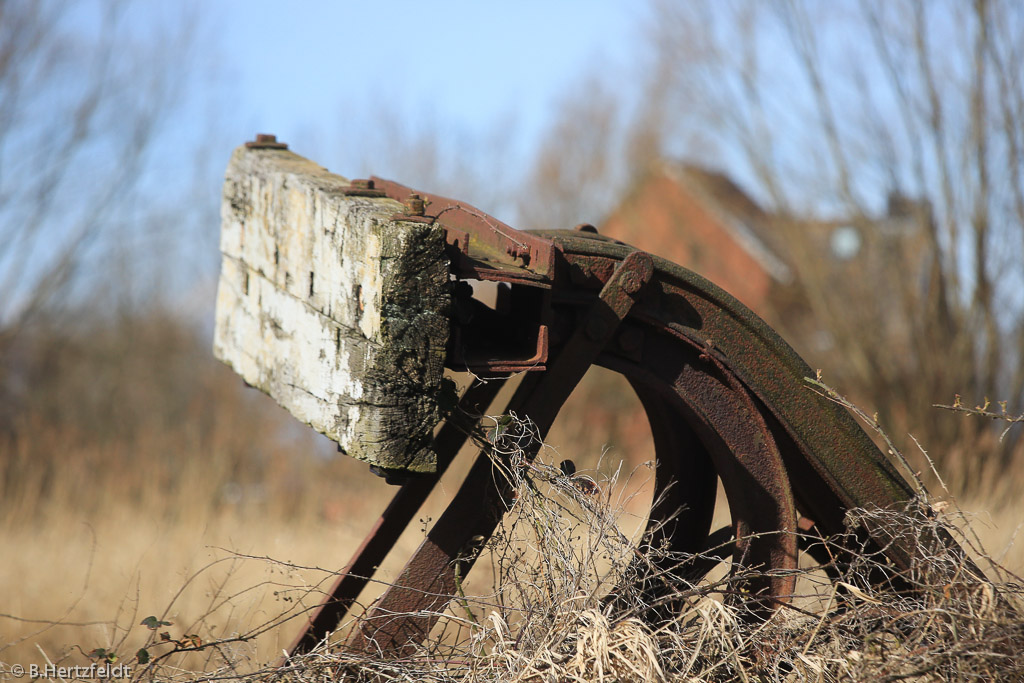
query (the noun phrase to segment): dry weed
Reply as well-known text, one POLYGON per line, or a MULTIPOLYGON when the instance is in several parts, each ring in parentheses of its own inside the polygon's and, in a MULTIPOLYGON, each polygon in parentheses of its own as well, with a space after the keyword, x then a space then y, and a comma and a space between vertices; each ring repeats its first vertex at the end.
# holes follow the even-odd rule
POLYGON ((840 538, 802 540, 818 545, 837 560, 800 571, 807 592, 765 620, 742 599, 751 571, 725 563, 729 570, 722 579, 687 583, 687 568, 700 557, 672 557, 643 543, 638 548, 619 531, 608 491, 614 477, 591 487, 540 457, 535 463, 522 456, 533 441, 529 423, 494 423, 516 437, 497 441, 495 461, 515 492, 506 522, 484 549, 495 566, 494 590, 473 596, 457 594, 441 621, 416 655, 400 660, 356 655, 338 645, 295 660, 279 674, 284 680, 311 681, 333 676, 362 681, 732 681, 1021 680, 1024 675, 1024 592, 1020 580, 993 562, 977 544, 962 513, 918 499, 901 510, 857 509, 847 515, 848 532, 840 538), (883 548, 887 539, 918 544, 912 570, 898 575, 880 550, 864 541, 867 527, 883 548), (638 618, 655 613, 642 586, 653 581, 674 586, 674 594, 658 596, 676 611, 658 622, 638 618), (955 537, 956 544, 937 541, 955 537))
MULTIPOLYGON (((224 560, 188 580, 208 587, 207 605, 167 628, 147 629, 130 595, 111 624, 101 652, 73 649, 50 653, 53 664, 80 663, 115 655, 132 666, 134 680, 401 681, 641 681, 1020 680, 1024 679, 1024 630, 1021 580, 991 562, 963 512, 922 499, 906 510, 851 510, 847 537, 807 540, 835 550, 836 562, 801 569, 802 596, 764 621, 742 600, 751 571, 725 560, 702 581, 693 583, 689 567, 718 557, 672 557, 645 539, 635 542, 625 530, 628 502, 614 497, 619 473, 591 478, 559 466, 557 452, 544 446, 533 462, 524 453, 538 444, 529 423, 499 418, 477 440, 491 447, 495 462, 514 494, 505 522, 483 549, 475 572, 464 580, 431 636, 414 656, 399 660, 357 655, 335 641, 280 668, 269 665, 281 654, 259 645, 268 634, 295 628, 303 612, 319 602, 335 574, 320 568, 227 553, 224 560), (875 580, 891 567, 877 552, 841 553, 862 538, 865 525, 876 535, 922 540, 918 561, 899 583, 875 580), (264 566, 272 577, 229 586, 217 569, 235 561, 264 566), (229 633, 212 627, 246 610, 252 594, 259 591, 276 593, 229 633), (945 534, 954 537, 974 561, 933 540, 945 534), (150 662, 138 661, 138 649, 150 652, 150 662)), ((20 525, 32 518, 66 526, 77 488, 143 491, 132 513, 179 524, 183 519, 223 517, 223 486, 253 466, 248 436, 277 433, 258 424, 265 414, 237 399, 222 374, 195 384, 232 409, 207 416, 199 399, 183 401, 184 411, 210 418, 180 435, 173 422, 137 430, 129 441, 86 438, 84 447, 74 444, 94 416, 67 418, 73 428, 51 430, 30 422, 6 448, 5 491, 28 498, 10 503, 20 525), (213 454, 202 463, 168 457, 168 451, 213 454), (65 507, 47 509, 55 498, 65 507)), ((273 456, 259 460, 257 482, 281 483, 281 472, 320 471, 325 463, 288 463, 287 445, 267 436, 273 456)), ((250 524, 272 517, 306 521, 323 516, 323 504, 308 512, 275 503, 295 496, 272 490, 271 498, 250 524)), ((24 530, 41 544, 49 542, 42 527, 24 530)), ((95 514, 112 516, 112 507, 97 504, 95 514)), ((314 474, 311 478, 323 486, 333 478, 314 474)), ((25 629, 28 633, 48 627, 41 621, 25 629)))

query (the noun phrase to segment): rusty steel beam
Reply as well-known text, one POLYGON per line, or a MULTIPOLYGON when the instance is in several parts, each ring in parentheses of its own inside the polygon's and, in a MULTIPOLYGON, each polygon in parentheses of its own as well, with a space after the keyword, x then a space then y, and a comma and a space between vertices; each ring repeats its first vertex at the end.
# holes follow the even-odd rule
POLYGON ((481 416, 498 393, 503 382, 498 380, 473 384, 466 391, 435 437, 434 448, 438 455, 437 473, 412 478, 402 485, 339 576, 328 596, 309 616, 309 622, 287 651, 289 657, 309 652, 333 632, 406 528, 466 441, 473 426, 471 416, 481 416))

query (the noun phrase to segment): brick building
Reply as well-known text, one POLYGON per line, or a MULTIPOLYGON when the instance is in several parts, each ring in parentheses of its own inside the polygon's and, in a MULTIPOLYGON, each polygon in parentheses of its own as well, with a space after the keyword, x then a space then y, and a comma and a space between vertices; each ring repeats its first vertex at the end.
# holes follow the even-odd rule
MULTIPOLYGON (((831 345, 830 335, 814 317, 812 305, 798 282, 845 293, 852 301, 877 296, 882 292, 912 291, 912 297, 926 294, 934 269, 922 227, 931 219, 927 205, 895 195, 890 197, 886 214, 879 218, 823 221, 782 216, 765 211, 726 175, 693 165, 664 162, 655 166, 636 184, 601 227, 600 232, 689 268, 725 289, 780 331, 802 354, 827 350, 831 345)), ((883 320, 888 343, 905 336, 899 317, 883 320)), ((879 311, 870 312, 876 322, 879 311)))

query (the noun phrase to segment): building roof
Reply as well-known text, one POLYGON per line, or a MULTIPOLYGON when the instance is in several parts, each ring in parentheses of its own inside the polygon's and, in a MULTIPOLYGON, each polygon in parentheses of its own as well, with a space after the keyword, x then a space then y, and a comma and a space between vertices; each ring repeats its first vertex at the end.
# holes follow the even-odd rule
POLYGON ((685 188, 699 199, 729 233, 738 245, 750 254, 773 279, 784 284, 792 282, 794 272, 784 259, 779 237, 772 228, 772 217, 728 177, 722 173, 691 164, 667 162, 662 161, 660 171, 685 188))

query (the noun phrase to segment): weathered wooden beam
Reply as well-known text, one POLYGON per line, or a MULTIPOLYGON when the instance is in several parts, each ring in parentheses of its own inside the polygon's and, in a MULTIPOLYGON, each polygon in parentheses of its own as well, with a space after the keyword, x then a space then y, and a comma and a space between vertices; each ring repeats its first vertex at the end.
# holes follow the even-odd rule
POLYGON ((223 190, 221 243, 222 263, 217 303, 214 353, 253 386, 263 390, 299 419, 338 443, 343 452, 382 468, 433 472, 436 459, 429 447, 433 428, 441 418, 436 400, 441 386, 445 348, 448 336, 448 262, 444 254, 444 234, 441 226, 390 220, 404 208, 392 199, 346 196, 351 183, 288 150, 239 147, 231 157, 223 190))

